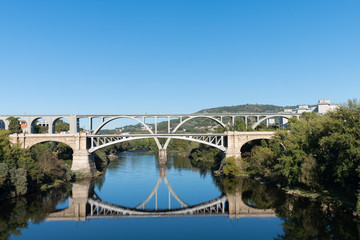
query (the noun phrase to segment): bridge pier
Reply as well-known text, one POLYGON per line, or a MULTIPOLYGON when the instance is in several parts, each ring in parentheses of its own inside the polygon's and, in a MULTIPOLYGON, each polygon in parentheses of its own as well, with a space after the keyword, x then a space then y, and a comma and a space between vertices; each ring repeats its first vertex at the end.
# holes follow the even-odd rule
POLYGON ((73 154, 73 160, 71 170, 77 172, 81 172, 87 174, 93 175, 96 171, 96 169, 95 162, 93 156, 87 151, 89 150, 75 150, 73 154))
POLYGON ((159 158, 158 162, 159 160, 159 165, 166 165, 167 163, 167 153, 166 149, 159 149, 159 158))
POLYGON ((240 132, 232 131, 227 131, 229 132, 225 132, 228 134, 227 139, 227 145, 228 145, 225 152, 225 156, 226 158, 230 157, 241 158, 241 148, 242 146, 241 141, 239 138, 241 133, 240 132))

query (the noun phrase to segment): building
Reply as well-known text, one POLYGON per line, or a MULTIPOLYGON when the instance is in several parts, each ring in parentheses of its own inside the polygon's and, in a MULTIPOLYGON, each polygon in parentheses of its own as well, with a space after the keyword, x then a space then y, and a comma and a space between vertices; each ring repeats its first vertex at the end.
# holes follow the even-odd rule
POLYGON ((324 114, 330 111, 332 111, 338 108, 340 106, 337 104, 331 104, 330 100, 320 100, 319 99, 318 104, 312 106, 304 105, 299 105, 298 108, 294 109, 285 109, 284 112, 302 113, 305 112, 315 112, 320 114, 324 114))
POLYGON ((340 106, 337 104, 331 104, 330 100, 319 100, 317 105, 314 111, 320 114, 324 114, 330 111, 332 111, 338 108, 340 106))

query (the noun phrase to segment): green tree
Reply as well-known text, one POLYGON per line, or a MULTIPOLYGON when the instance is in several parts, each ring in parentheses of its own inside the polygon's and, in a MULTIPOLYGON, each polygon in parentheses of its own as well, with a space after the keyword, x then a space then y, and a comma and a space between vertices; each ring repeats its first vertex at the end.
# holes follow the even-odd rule
POLYGON ((70 125, 62 120, 61 119, 57 121, 56 120, 55 127, 55 132, 58 133, 62 132, 63 131, 69 131, 70 127, 70 125))
POLYGON ((242 171, 241 167, 238 165, 235 157, 228 157, 223 160, 223 164, 222 171, 225 176, 234 177, 239 175, 242 171))
POLYGON ((22 195, 26 194, 28 188, 27 183, 27 175, 26 171, 22 168, 16 168, 18 169, 13 168, 9 171, 12 184, 15 186, 16 195, 22 195))
POLYGON ((9 124, 8 128, 11 134, 16 133, 21 133, 22 131, 21 126, 19 122, 18 118, 14 117, 10 117, 6 119, 9 121, 9 124))
POLYGON ((242 120, 237 119, 234 123, 234 131, 247 131, 246 123, 242 120))

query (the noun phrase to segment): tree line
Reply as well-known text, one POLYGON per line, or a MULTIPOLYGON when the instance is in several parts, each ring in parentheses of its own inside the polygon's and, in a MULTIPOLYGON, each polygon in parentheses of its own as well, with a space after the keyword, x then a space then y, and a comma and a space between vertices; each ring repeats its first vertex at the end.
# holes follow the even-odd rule
POLYGON ((289 124, 289 131, 283 130, 278 130, 273 138, 267 144, 253 148, 250 155, 242 164, 243 169, 254 174, 259 174, 273 181, 278 183, 283 187, 295 188, 297 187, 308 190, 317 192, 324 191, 332 191, 348 193, 352 202, 357 201, 357 211, 360 212, 360 197, 359 193, 360 189, 359 185, 360 181, 360 105, 357 100, 349 100, 347 104, 342 105, 336 110, 328 113, 322 116, 314 113, 304 113, 300 119, 294 118, 290 119, 289 124))

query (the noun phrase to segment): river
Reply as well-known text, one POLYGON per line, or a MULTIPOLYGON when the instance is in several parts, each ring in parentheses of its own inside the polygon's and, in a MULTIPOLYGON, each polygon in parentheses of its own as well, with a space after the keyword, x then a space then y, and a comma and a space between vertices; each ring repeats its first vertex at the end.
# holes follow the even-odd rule
POLYGON ((110 163, 103 177, 65 185, 60 188, 0 203, 0 239, 158 239, 317 239, 359 239, 360 231, 359 221, 342 210, 315 200, 287 195, 278 189, 247 178, 233 180, 216 178, 207 170, 193 167, 189 159, 176 156, 169 156, 167 166, 159 168, 155 154, 137 151, 121 153, 118 158, 110 163))

